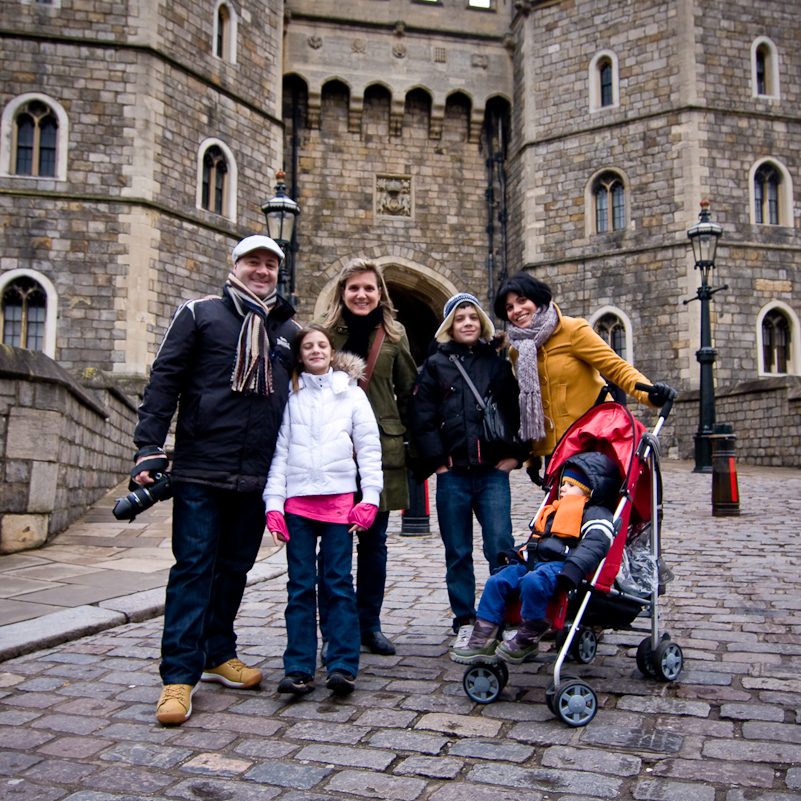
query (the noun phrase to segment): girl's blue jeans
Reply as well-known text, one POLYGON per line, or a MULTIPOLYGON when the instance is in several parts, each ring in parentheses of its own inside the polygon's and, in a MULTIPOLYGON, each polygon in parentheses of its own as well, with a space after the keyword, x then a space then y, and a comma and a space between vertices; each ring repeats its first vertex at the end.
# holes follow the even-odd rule
POLYGON ((317 653, 317 603, 315 586, 317 579, 317 541, 319 537, 323 566, 319 584, 324 586, 328 601, 328 635, 329 643, 326 664, 327 671, 342 670, 357 676, 361 641, 352 576, 352 536, 348 531, 348 524, 322 522, 287 513, 286 520, 291 539, 287 544, 288 586, 288 601, 285 614, 287 634, 287 644, 283 659, 285 673, 298 672, 315 675, 317 653))

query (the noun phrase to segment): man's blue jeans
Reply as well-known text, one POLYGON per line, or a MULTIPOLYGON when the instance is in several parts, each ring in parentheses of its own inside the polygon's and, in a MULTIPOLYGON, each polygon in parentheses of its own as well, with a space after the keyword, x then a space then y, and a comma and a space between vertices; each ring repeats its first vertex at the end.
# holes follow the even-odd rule
POLYGON ((510 564, 492 575, 487 581, 478 607, 477 618, 499 625, 503 622, 507 601, 518 595, 522 598, 521 618, 539 620, 545 618, 547 606, 556 591, 556 579, 563 567, 563 562, 539 563, 532 571, 528 571, 527 566, 517 563, 510 564))
POLYGON ((167 586, 160 672, 164 684, 196 684, 205 668, 215 667, 236 656, 236 639, 234 621, 240 605, 248 572, 255 562, 265 527, 265 507, 260 492, 243 493, 192 483, 174 482, 172 549, 176 562, 170 572, 167 586))
POLYGON ((328 601, 328 628, 329 642, 326 666, 328 671, 343 670, 357 676, 359 663, 360 640, 355 596, 352 579, 352 536, 348 531, 348 524, 322 522, 287 513, 286 520, 291 539, 287 545, 288 585, 288 600, 285 615, 287 634, 287 644, 283 659, 285 673, 298 672, 314 675, 317 655, 316 594, 317 540, 319 536, 322 571, 318 584, 325 590, 328 601))
POLYGON ((483 468, 453 468, 437 475, 436 503, 441 537, 446 550, 446 583, 452 611, 454 631, 475 617, 475 579, 473 567, 473 512, 482 528, 483 552, 491 573, 498 565, 498 553, 513 547, 509 474, 493 467, 483 468))
MULTIPOLYGON (((372 526, 365 531, 358 532, 357 555, 356 598, 360 632, 365 633, 381 630, 380 615, 385 590, 387 561, 387 532, 389 520, 389 511, 379 511, 372 526)), ((320 586, 318 593, 320 628, 324 639, 328 639, 328 601, 325 588, 320 586)), ((320 573, 324 571, 322 551, 319 566, 320 573)))

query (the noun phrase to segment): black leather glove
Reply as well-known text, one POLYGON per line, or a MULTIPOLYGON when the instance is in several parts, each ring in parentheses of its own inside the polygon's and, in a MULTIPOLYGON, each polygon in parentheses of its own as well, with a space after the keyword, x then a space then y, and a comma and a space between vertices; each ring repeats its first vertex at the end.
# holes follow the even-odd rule
POLYGON ((651 403, 660 408, 669 400, 675 399, 677 395, 677 391, 667 384, 660 382, 655 382, 648 392, 648 397, 651 403))
POLYGON ((555 594, 559 594, 563 592, 569 592, 576 589, 576 586, 572 579, 563 574, 559 574, 556 578, 556 583, 555 594))
POLYGON ((540 470, 542 465, 542 461, 541 457, 531 457, 525 469, 529 477, 534 484, 541 487, 543 484, 543 479, 540 475, 540 470))

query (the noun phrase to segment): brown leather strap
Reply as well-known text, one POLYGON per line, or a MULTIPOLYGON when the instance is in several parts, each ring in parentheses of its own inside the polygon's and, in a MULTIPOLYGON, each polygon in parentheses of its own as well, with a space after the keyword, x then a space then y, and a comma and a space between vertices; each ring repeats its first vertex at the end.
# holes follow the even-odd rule
POLYGON ((374 368, 378 358, 380 350, 385 338, 386 334, 383 323, 377 329, 374 341, 369 354, 364 376, 357 384, 366 392, 370 382, 374 368))

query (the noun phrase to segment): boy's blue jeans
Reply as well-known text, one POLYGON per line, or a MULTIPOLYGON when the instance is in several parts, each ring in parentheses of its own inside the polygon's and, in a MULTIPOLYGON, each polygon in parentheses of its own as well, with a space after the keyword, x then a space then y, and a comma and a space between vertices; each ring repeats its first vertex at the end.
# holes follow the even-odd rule
POLYGON ((436 503, 441 537, 445 546, 446 558, 446 581, 449 599, 454 617, 453 624, 455 629, 476 617, 475 602, 475 579, 473 567, 473 512, 482 528, 483 552, 491 573, 498 565, 498 553, 513 547, 511 516, 511 498, 508 473, 493 467, 481 468, 453 468, 437 475, 436 503))
POLYGON ((260 491, 244 493, 187 482, 174 482, 172 549, 176 561, 170 572, 167 586, 160 672, 164 684, 196 684, 205 668, 216 667, 237 655, 234 622, 244 591, 247 573, 253 567, 262 539, 265 522, 265 508, 260 491))
POLYGON ((317 631, 316 610, 317 540, 319 536, 323 568, 319 584, 325 587, 328 603, 328 627, 329 643, 326 664, 327 671, 344 670, 356 677, 358 672, 361 641, 352 576, 352 536, 348 531, 350 525, 317 521, 293 514, 286 514, 286 520, 291 539, 287 544, 288 586, 288 600, 285 615, 287 634, 287 644, 283 659, 285 673, 298 672, 314 675, 316 667, 317 631))
POLYGON ((510 564, 491 576, 487 581, 478 608, 477 617, 498 625, 503 623, 507 600, 519 592, 522 602, 521 617, 525 619, 538 620, 546 617, 546 608, 556 589, 556 578, 562 570, 563 562, 539 563, 532 571, 528 571, 527 566, 517 563, 510 564))

